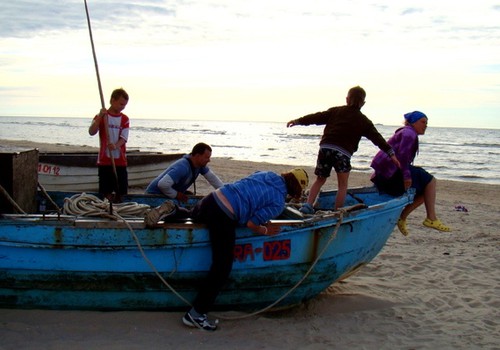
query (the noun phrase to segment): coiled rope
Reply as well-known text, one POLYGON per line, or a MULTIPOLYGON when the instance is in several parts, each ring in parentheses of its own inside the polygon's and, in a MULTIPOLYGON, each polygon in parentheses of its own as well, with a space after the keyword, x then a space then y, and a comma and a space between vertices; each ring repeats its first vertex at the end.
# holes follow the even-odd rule
POLYGON ((84 193, 76 194, 69 198, 64 198, 64 205, 63 209, 65 214, 79 216, 104 217, 116 220, 121 217, 143 217, 147 211, 151 208, 149 205, 141 204, 134 202, 112 204, 107 200, 104 201, 93 195, 84 193))

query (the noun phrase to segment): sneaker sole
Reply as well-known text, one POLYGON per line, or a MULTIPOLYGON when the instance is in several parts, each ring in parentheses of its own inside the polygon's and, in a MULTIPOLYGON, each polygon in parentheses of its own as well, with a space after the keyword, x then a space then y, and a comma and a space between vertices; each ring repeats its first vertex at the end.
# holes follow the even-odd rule
POLYGON ((148 226, 152 226, 156 225, 162 216, 171 212, 175 209, 175 205, 170 201, 166 201, 158 207, 151 210, 146 214, 144 221, 147 227, 148 226))
POLYGON ((184 325, 194 328, 200 328, 196 323, 192 322, 186 318, 186 317, 185 315, 182 319, 184 325))
POLYGON ((214 328, 205 328, 193 320, 189 319, 192 317, 189 314, 188 315, 184 315, 182 319, 184 325, 189 326, 187 327, 195 328, 206 331, 214 331, 218 328, 217 327, 216 325, 214 328), (189 318, 185 317, 188 316, 189 318))

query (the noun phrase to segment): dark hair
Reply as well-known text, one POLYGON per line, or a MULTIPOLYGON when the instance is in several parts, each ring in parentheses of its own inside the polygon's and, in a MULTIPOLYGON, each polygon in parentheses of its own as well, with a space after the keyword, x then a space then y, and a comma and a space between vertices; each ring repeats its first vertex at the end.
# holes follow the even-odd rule
POLYGON ((348 92, 349 101, 349 105, 351 105, 356 106, 361 108, 364 102, 366 97, 366 93, 364 89, 359 86, 356 86, 351 88, 348 92))
POLYGON ((112 100, 116 100, 122 97, 126 100, 128 101, 129 100, 129 96, 127 92, 122 88, 118 88, 113 91, 111 95, 110 102, 110 104, 112 100))
POLYGON ((212 152, 212 148, 207 144, 203 143, 197 143, 193 148, 191 154, 192 155, 200 154, 204 154, 206 150, 212 152))
POLYGON ((291 197, 298 198, 302 195, 302 188, 299 182, 295 176, 291 173, 284 173, 280 175, 284 178, 287 190, 287 192, 291 197))

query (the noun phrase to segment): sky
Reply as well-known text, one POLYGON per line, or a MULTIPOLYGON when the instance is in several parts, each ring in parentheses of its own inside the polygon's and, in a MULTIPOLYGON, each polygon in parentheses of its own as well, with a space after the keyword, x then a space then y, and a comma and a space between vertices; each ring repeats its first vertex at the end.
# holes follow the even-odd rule
MULTIPOLYGON (((419 109, 429 116, 429 126, 456 127, 500 128, 500 0, 455 1, 360 0, 171 0, 87 0, 97 65, 106 107, 113 88, 124 87, 131 97, 124 112, 131 118, 263 121, 283 122, 343 104, 349 88, 359 85, 367 91, 366 103, 362 110, 374 123, 401 125, 404 113, 419 109)), ((17 0, 1 3, 0 16, 0 116, 93 117, 102 107, 84 0, 17 0)))

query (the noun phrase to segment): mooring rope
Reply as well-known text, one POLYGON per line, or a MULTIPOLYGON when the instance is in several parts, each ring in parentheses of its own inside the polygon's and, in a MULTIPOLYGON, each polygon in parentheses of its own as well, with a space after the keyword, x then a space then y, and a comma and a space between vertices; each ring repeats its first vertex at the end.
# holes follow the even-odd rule
POLYGON ((170 285, 159 272, 151 261, 147 256, 144 250, 140 241, 135 232, 128 222, 123 218, 122 218, 117 214, 115 214, 125 223, 131 233, 134 240, 143 258, 150 267, 155 274, 162 282, 166 287, 170 289, 172 293, 177 296, 180 300, 187 304, 187 305, 192 306, 191 303, 175 290, 175 288, 170 285))
POLYGON ((335 214, 339 217, 335 227, 334 231, 329 238, 327 242, 321 251, 317 256, 314 261, 306 272, 298 282, 280 297, 275 301, 269 305, 261 309, 256 311, 249 314, 238 316, 233 317, 217 316, 222 319, 231 320, 243 319, 251 317, 256 316, 267 311, 276 305, 283 300, 297 288, 301 285, 310 274, 316 265, 331 243, 335 238, 342 223, 344 214, 348 211, 340 208, 335 214))
POLYGON ((116 204, 111 205, 112 213, 110 213, 110 202, 104 201, 93 195, 83 193, 77 194, 69 198, 65 198, 64 203, 64 213, 71 215, 75 215, 99 217, 104 217, 121 221, 127 226, 140 252, 142 257, 165 286, 171 290, 177 297, 191 307, 191 303, 181 295, 166 281, 147 256, 140 241, 131 225, 123 216, 134 217, 143 217, 152 208, 148 205, 132 202, 116 204))
POLYGON ((38 180, 37 185, 40 190, 42 194, 56 210, 58 214, 61 214, 61 209, 54 201, 47 192, 42 184, 41 184, 38 180))
POLYGON ((0 187, 0 192, 5 198, 13 207, 17 212, 22 214, 26 214, 26 213, 17 203, 4 188, 1 184, 0 187))
MULTIPOLYGON (((163 284, 168 288, 181 300, 189 306, 193 305, 176 291, 162 276, 147 256, 138 237, 131 226, 123 216, 143 217, 151 207, 149 205, 134 203, 136 202, 115 204, 112 205, 112 211, 110 214, 110 203, 90 194, 82 193, 73 196, 64 200, 64 213, 69 215, 103 217, 124 222, 131 233, 134 240, 143 258, 163 284)), ((309 268, 299 281, 279 298, 269 305, 261 309, 245 315, 230 317, 218 315, 220 319, 233 320, 249 318, 265 312, 275 306, 301 285, 310 274, 329 246, 334 240, 343 221, 343 216, 353 208, 343 208, 331 214, 339 216, 333 232, 326 243, 309 268)))

